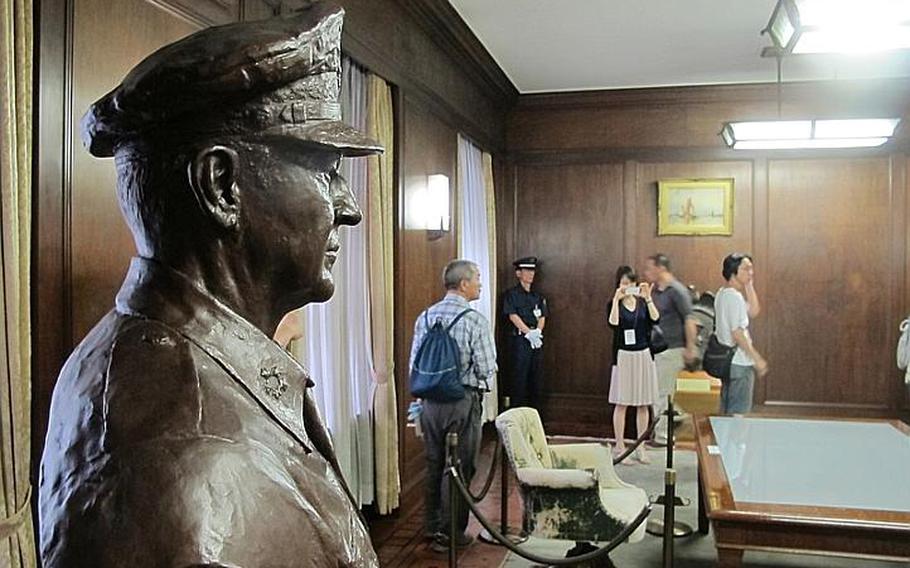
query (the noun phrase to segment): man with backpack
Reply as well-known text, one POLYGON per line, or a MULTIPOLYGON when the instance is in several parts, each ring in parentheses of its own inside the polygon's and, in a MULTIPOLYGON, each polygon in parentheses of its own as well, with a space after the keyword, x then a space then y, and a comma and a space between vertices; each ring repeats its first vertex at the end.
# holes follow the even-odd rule
MULTIPOLYGON (((466 260, 452 260, 445 268, 442 276, 447 295, 439 302, 426 309, 416 320, 410 358, 411 393, 424 401, 420 421, 424 438, 427 464, 425 510, 425 534, 434 540, 434 550, 445 550, 449 543, 448 510, 449 496, 444 471, 446 463, 446 435, 451 432, 458 433, 460 469, 465 484, 469 485, 475 472, 475 458, 479 452, 481 437, 483 393, 489 390, 488 383, 497 370, 495 346, 489 321, 480 313, 470 308, 468 303, 480 297, 481 287, 479 266, 466 260)), ((464 532, 468 522, 468 507, 459 497, 458 532, 453 538, 458 546, 467 546, 475 540, 464 532)))

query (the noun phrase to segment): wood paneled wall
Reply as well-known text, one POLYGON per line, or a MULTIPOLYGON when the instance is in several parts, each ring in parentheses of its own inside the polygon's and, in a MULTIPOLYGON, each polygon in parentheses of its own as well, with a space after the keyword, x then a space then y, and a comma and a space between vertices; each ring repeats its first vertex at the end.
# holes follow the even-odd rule
MULTIPOLYGON (((33 440, 36 467, 42 448, 51 393, 62 362, 90 328, 110 308, 134 248, 116 203, 113 160, 95 160, 83 150, 79 137, 79 119, 90 103, 117 85, 128 69, 159 47, 205 26, 284 15, 306 0, 117 0, 41 0, 38 21, 38 126, 36 156, 33 331, 35 336, 33 440)), ((420 310, 440 295, 439 283, 442 266, 456 254, 454 231, 437 240, 428 240, 426 232, 405 230, 403 222, 412 195, 432 172, 448 174, 454 188, 457 132, 463 133, 491 152, 504 148, 506 112, 518 97, 514 87, 445 0, 335 0, 347 9, 342 47, 347 54, 393 84, 397 127, 396 268, 396 360, 401 422, 403 486, 415 490, 422 477, 421 448, 404 422, 407 407, 406 366, 413 322, 420 310)))
MULTIPOLYGON (((537 254, 544 262, 537 284, 551 304, 545 359, 547 400, 544 413, 551 432, 606 436, 610 431, 609 381, 611 336, 604 313, 613 288, 613 273, 620 263, 643 269, 645 257, 658 251, 669 255, 681 280, 702 290, 715 290, 721 285, 720 262, 727 253, 741 250, 755 255, 757 286, 764 312, 753 324, 756 345, 768 358, 773 371, 756 385, 757 408, 767 412, 893 416, 908 406, 893 356, 899 322, 910 309, 908 248, 907 127, 888 146, 874 150, 785 151, 740 153, 724 148, 718 134, 724 121, 777 116, 774 86, 757 85, 522 96, 507 125, 508 171, 504 173, 498 202, 515 204, 499 221, 501 277, 512 278, 507 262, 520 255, 537 254), (721 178, 735 179, 734 231, 731 237, 657 237, 657 180, 669 178, 721 178)), ((901 80, 876 83, 803 84, 784 86, 782 116, 908 116, 910 82, 901 80)))
MULTIPOLYGON (((456 256, 457 247, 455 231, 432 235, 424 229, 414 228, 408 220, 417 193, 425 189, 428 174, 442 174, 448 176, 454 191, 457 153, 457 131, 412 99, 404 96, 401 129, 403 133, 403 190, 398 194, 399 229, 396 234, 396 325, 395 344, 400 418, 406 417, 408 405, 412 399, 408 387, 408 366, 414 323, 421 312, 429 305, 439 300, 444 293, 441 276, 444 265, 456 256)), ((416 438, 414 431, 402 418, 399 422, 400 430, 400 450, 403 462, 402 473, 402 489, 409 505, 421 487, 425 466, 422 441, 416 438)), ((450 211, 457 214, 455 191, 451 192, 450 211)), ((453 216, 451 226, 457 226, 457 221, 453 216)))

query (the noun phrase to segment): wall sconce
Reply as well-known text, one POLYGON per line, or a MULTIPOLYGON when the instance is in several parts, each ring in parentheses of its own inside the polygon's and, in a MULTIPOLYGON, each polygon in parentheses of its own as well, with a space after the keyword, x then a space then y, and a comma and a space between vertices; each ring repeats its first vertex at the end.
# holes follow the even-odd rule
POLYGON ((450 193, 449 178, 442 174, 428 175, 426 189, 423 198, 422 208, 425 230, 443 232, 448 231, 450 227, 450 193))
POLYGON ((890 0, 868 0, 847 2, 842 0, 778 0, 767 26, 763 31, 768 33, 778 53, 782 55, 816 53, 861 53, 910 48, 910 2, 890 0))

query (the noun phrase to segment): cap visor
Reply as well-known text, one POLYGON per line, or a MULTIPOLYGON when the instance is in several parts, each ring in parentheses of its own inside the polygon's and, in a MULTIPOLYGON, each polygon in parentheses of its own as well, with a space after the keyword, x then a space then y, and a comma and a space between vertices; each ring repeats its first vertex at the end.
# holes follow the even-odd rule
POLYGON ((320 146, 335 150, 346 156, 364 156, 384 152, 383 146, 356 129, 340 121, 326 121, 324 122, 296 125, 286 125, 270 128, 266 131, 270 134, 275 134, 293 137, 320 146))

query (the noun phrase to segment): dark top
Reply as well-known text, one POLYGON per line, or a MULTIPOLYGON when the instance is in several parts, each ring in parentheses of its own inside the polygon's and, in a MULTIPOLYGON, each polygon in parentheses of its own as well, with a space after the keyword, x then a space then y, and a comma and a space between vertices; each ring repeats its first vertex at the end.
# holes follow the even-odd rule
MULTIPOLYGON (((617 352, 621 349, 627 351, 641 351, 650 347, 650 336, 653 325, 657 323, 650 318, 645 300, 637 299, 635 310, 630 312, 620 301, 619 306, 619 326, 610 325, 614 329, 613 350, 613 361, 617 361, 617 352), (630 346, 624 343, 625 330, 634 329, 636 342, 630 346)), ((612 303, 612 299, 607 308, 608 318, 612 303)))
MULTIPOLYGON (((548 317, 549 314, 546 299, 541 295, 533 290, 529 291, 525 291, 521 284, 517 285, 507 290, 504 295, 503 306, 503 313, 507 318, 512 314, 517 314, 528 327, 532 329, 536 328, 538 324, 538 317, 534 312, 539 309, 540 311, 540 317, 548 317)), ((516 327, 510 321, 509 323, 513 334, 518 335, 519 333, 516 327)))
POLYGON ((662 291, 655 286, 652 293, 652 298, 660 314, 660 327, 669 349, 685 347, 685 322, 692 314, 692 300, 689 292, 682 283, 675 279, 662 291))

